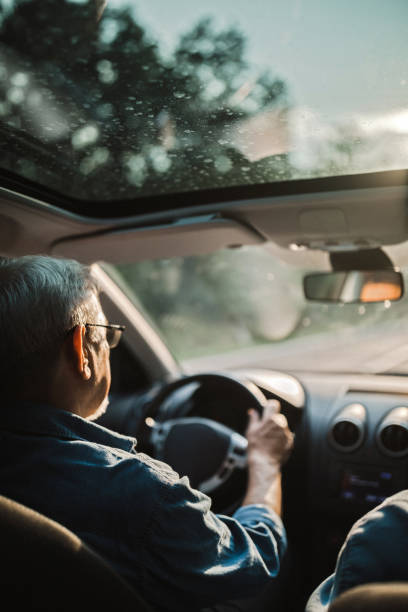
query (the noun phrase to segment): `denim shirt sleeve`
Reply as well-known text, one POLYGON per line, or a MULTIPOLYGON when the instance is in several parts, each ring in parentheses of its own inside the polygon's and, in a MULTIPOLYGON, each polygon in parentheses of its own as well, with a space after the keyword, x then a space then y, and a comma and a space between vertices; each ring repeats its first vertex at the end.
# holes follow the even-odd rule
POLYGON ((166 601, 169 609, 183 609, 183 602, 186 609, 201 608, 228 600, 254 596, 270 579, 278 574, 281 560, 286 548, 285 532, 280 518, 263 506, 254 505, 241 508, 231 517, 216 515, 210 510, 211 502, 207 496, 191 488, 188 479, 184 477, 169 485, 166 496, 152 521, 147 545, 149 551, 146 555, 145 580, 151 580, 152 584, 161 581, 160 602, 166 601), (175 593, 179 594, 175 603, 175 593))
POLYGON ((312 594, 306 606, 306 612, 325 612, 333 600, 342 593, 357 585, 377 582, 404 581, 408 580, 408 567, 406 549, 406 543, 408 536, 408 491, 403 491, 391 497, 357 521, 350 531, 339 554, 335 570, 312 594))

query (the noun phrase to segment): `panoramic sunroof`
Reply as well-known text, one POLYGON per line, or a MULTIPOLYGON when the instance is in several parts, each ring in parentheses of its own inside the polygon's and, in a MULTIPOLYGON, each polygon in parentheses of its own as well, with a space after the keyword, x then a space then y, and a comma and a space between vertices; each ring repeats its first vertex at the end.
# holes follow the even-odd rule
POLYGON ((176 193, 406 168, 408 155, 408 73, 406 69, 408 5, 405 1, 366 0, 356 3, 321 0, 269 2, 262 0, 208 0, 204 3, 185 0, 109 0, 0 0, 0 129, 2 144, 0 167, 38 185, 79 200, 98 201, 127 200, 176 193))

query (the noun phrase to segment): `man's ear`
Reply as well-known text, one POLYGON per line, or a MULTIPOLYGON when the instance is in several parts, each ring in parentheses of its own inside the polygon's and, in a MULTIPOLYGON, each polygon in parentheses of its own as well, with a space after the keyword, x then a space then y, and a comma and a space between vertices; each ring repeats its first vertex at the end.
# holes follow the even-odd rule
POLYGON ((74 328, 73 334, 73 346, 76 370, 84 380, 89 380, 91 377, 91 370, 90 368, 86 349, 84 345, 84 341, 86 330, 83 325, 79 325, 74 328))

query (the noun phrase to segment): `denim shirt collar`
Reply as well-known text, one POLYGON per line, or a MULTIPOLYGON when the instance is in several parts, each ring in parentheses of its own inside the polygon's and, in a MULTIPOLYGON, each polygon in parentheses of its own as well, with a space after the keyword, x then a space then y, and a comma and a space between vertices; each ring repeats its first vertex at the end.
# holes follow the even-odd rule
POLYGON ((20 402, 9 405, 0 412, 0 429, 14 432, 35 435, 44 435, 71 440, 84 440, 95 443, 132 452, 137 444, 135 438, 122 435, 114 432, 104 427, 70 412, 66 411, 44 404, 36 404, 29 402, 20 402))

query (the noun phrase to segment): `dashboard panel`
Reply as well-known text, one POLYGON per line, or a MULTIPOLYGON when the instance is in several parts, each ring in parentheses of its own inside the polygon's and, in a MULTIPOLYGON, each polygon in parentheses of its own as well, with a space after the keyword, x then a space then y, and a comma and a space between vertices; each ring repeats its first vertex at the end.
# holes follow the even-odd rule
POLYGON ((336 512, 359 514, 380 503, 388 496, 407 486, 407 464, 402 448, 404 441, 404 421, 400 419, 401 424, 393 424, 394 428, 400 427, 402 431, 395 431, 394 438, 380 435, 386 432, 388 417, 402 408, 408 413, 408 398, 397 394, 361 392, 348 393, 334 401, 326 413, 326 420, 319 430, 313 427, 312 434, 317 443, 311 450, 311 498, 321 508, 327 508, 336 512), (354 436, 345 430, 347 426, 357 428, 352 421, 347 421, 346 409, 352 406, 358 406, 364 409, 365 417, 358 429, 361 433, 356 445, 344 443, 354 436), (383 437, 390 446, 384 446, 383 437), (327 483, 323 490, 321 483, 327 483), (339 426, 344 428, 342 433, 339 426), (335 435, 338 441, 333 440, 335 435), (392 451, 394 445, 396 450, 392 451))
POLYGON ((295 564, 302 575, 304 596, 334 571, 337 555, 349 530, 355 521, 390 495, 408 487, 408 383, 404 377, 383 375, 367 375, 292 373, 303 386, 306 398, 301 427, 296 439, 295 466, 288 476, 284 519, 295 555, 295 564), (395 454, 384 448, 384 441, 394 447, 395 454), (335 442, 348 442, 343 447, 335 442), (390 431, 397 422, 398 428, 390 431), (381 432, 386 434, 382 441, 381 432), (333 431, 340 423, 340 429, 333 431), (305 479, 305 485, 299 475, 305 479))
POLYGON ((316 378, 306 377, 302 379, 308 390, 308 401, 306 413, 309 442, 309 503, 316 511, 333 513, 353 517, 359 516, 382 501, 387 496, 408 486, 408 466, 407 462, 408 444, 408 389, 406 383, 397 377, 349 377, 319 377, 319 383, 316 378), (361 414, 350 414, 350 407, 358 407, 361 414))

